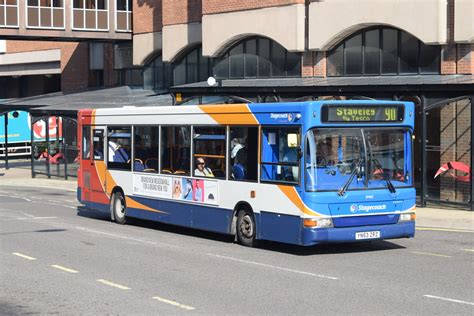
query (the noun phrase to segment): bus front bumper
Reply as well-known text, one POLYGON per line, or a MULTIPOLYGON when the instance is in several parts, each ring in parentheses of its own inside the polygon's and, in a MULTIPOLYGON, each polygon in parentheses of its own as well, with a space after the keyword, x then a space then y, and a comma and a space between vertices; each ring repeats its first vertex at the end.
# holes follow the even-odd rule
POLYGON ((305 246, 319 244, 319 243, 358 242, 376 240, 400 238, 407 238, 414 237, 415 233, 415 221, 408 221, 395 224, 350 227, 336 228, 333 227, 329 228, 304 228, 302 232, 301 245, 305 246), (356 239, 356 235, 361 238, 361 235, 367 235, 362 237, 363 239, 356 239), (367 234, 357 234, 357 233, 367 232, 367 234), (379 237, 372 237, 378 234, 379 231, 379 237))

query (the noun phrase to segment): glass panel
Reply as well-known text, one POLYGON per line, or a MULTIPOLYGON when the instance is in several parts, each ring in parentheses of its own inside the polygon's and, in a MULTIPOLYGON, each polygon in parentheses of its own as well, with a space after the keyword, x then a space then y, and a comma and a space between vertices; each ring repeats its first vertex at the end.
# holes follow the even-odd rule
POLYGON ((370 159, 368 163, 369 169, 369 188, 382 187, 388 187, 385 178, 389 179, 395 187, 402 187, 411 186, 413 182, 412 164, 411 159, 406 160, 405 157, 411 157, 411 147, 410 143, 411 135, 407 131, 401 130, 389 130, 376 129, 372 130, 365 130, 368 152, 370 159))
POLYGON ((164 72, 163 74, 164 69, 162 59, 161 61, 161 58, 156 60, 155 75, 155 89, 163 89, 164 87, 164 72))
POLYGON ((74 0, 73 3, 73 7, 76 8, 83 8, 84 6, 84 0, 74 0))
POLYGON ((270 41, 267 39, 259 39, 258 42, 258 77, 269 77, 270 75, 270 41))
POLYGON ((245 77, 249 78, 258 76, 257 75, 257 41, 256 39, 246 40, 245 57, 245 77))
POLYGON ((187 56, 186 73, 187 71, 186 83, 193 83, 198 81, 198 58, 197 53, 199 52, 195 49, 190 52, 187 56))
POLYGON ((157 126, 136 126, 134 129, 134 163, 133 170, 140 172, 149 172, 158 173, 158 159, 159 129, 157 126))
POLYGON ((272 42, 271 61, 271 76, 274 77, 280 77, 285 76, 285 56, 286 50, 282 46, 275 42, 272 42))
POLYGON ((52 10, 48 8, 40 8, 40 23, 42 27, 51 27, 52 25, 51 16, 52 10))
POLYGON ((18 25, 18 15, 17 17, 18 12, 18 8, 16 7, 6 7, 6 23, 7 25, 16 26, 18 25))
POLYGON ((305 156, 305 168, 306 190, 310 191, 323 190, 330 190, 335 191, 341 189, 349 180, 353 172, 359 173, 354 176, 347 190, 358 188, 364 188, 364 173, 363 169, 365 165, 363 161, 364 156, 364 146, 361 131, 360 129, 312 129, 308 133, 305 156))
POLYGON ((258 128, 254 127, 231 127, 230 132, 229 157, 229 169, 230 179, 243 181, 248 180, 253 181, 257 181, 258 161, 258 150, 249 150, 249 148, 258 148, 258 128))
POLYGON ((345 60, 345 75, 362 75, 362 33, 351 38, 345 42, 345 55, 346 59, 345 60))
POLYGON ((440 74, 440 47, 438 46, 426 45, 420 41, 420 68, 421 73, 436 74, 440 74))
POLYGON ((85 28, 90 29, 96 29, 96 11, 92 11, 88 10, 90 11, 85 11, 86 17, 86 19, 85 28))
POLYGON ((96 160, 104 160, 104 131, 100 129, 94 129, 93 132, 93 159, 96 160))
POLYGON ((131 169, 131 127, 113 127, 108 129, 108 169, 114 169, 125 170, 130 171, 131 169))
POLYGON ((261 180, 264 181, 298 183, 299 179, 299 164, 300 136, 299 129, 295 128, 265 128, 262 130, 261 161, 261 180))
POLYGON ((335 49, 330 52, 328 57, 327 60, 327 70, 328 76, 343 76, 344 74, 344 53, 343 44, 341 44, 335 49))
POLYGON ((207 177, 225 178, 225 157, 226 159, 225 150, 225 139, 226 141, 225 129, 220 127, 195 127, 194 132, 194 155, 195 163, 194 176, 207 177))
POLYGON ((39 26, 39 12, 38 8, 28 8, 27 13, 28 11, 28 26, 36 27, 39 26))
POLYGON ((414 74, 419 72, 418 49, 418 40, 414 37, 407 33, 401 31, 400 54, 400 73, 414 74))
MULTIPOLYGON (((28 0, 27 4, 29 5, 27 6, 38 6, 38 0, 28 0)), ((5 2, 2 0, 0 1, 0 5, 1 4, 5 2)))
POLYGON ((398 73, 398 31, 391 29, 383 29, 382 34, 383 38, 382 47, 382 74, 394 74, 398 73))
POLYGON ((84 11, 80 10, 73 10, 73 16, 74 20, 73 27, 76 28, 84 28, 84 11))
POLYGON ((63 28, 64 26, 64 9, 53 9, 53 25, 54 27, 63 28))
POLYGON ((455 102, 453 102, 431 110, 427 113, 429 118, 429 127, 427 131, 426 154, 426 162, 427 198, 441 201, 466 203, 472 200, 470 193, 470 189, 472 178, 470 167, 471 163, 471 130, 472 126, 471 109, 472 104, 468 98, 455 102))
POLYGON ((161 174, 168 174, 189 175, 190 169, 190 161, 191 157, 190 148, 190 127, 162 127, 161 146, 161 174))
POLYGON ((127 30, 127 15, 129 15, 125 12, 117 12, 117 29, 120 30, 127 30))
POLYGON ((200 63, 199 68, 199 81, 205 81, 210 77, 209 70, 209 58, 207 57, 202 56, 202 51, 200 48, 198 54, 200 63))
POLYGON ((243 78, 244 74, 244 66, 243 43, 241 43, 231 49, 229 53, 230 71, 230 78, 243 78))
POLYGON ((297 53, 287 52, 286 68, 288 77, 300 77, 301 75, 301 54, 297 53))
POLYGON ((155 63, 154 61, 144 67, 143 75, 144 85, 144 89, 147 90, 153 90, 154 88, 155 76, 154 78, 155 72, 155 63))
POLYGON ((98 12, 97 13, 98 24, 97 28, 103 30, 107 30, 108 28, 108 12, 106 11, 100 11, 98 12))
POLYGON ((126 11, 127 7, 127 0, 117 0, 117 10, 119 10, 126 11))
POLYGON ((91 145, 91 127, 89 126, 85 126, 84 128, 83 126, 82 137, 82 159, 90 159, 91 145))
POLYGON ((365 62, 364 73, 366 74, 373 75, 380 74, 380 52, 379 29, 369 31, 365 32, 365 51, 364 58, 365 62))
POLYGON ((221 79, 229 78, 229 63, 228 54, 226 54, 222 57, 218 58, 215 59, 214 71, 214 75, 218 78, 223 78, 221 79))
POLYGON ((96 0, 97 2, 97 9, 101 9, 102 10, 107 9, 107 0, 96 0))
POLYGON ((175 65, 174 70, 174 85, 179 85, 186 84, 186 58, 183 58, 179 63, 175 65))
POLYGON ((5 24, 5 14, 3 13, 5 13, 4 9, 5 10, 3 6, 0 6, 0 26, 6 25, 5 24))

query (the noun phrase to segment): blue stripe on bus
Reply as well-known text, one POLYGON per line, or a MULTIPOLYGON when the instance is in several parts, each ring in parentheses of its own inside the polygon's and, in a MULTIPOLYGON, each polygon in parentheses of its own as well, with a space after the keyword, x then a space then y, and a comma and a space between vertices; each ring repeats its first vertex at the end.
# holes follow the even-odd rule
POLYGON ((288 215, 262 211, 258 214, 255 213, 258 239, 270 240, 275 241, 294 244, 300 244, 301 239, 302 219, 298 216, 288 215))
POLYGON ((137 202, 164 213, 154 212, 132 208, 127 208, 127 216, 149 220, 159 221, 164 223, 200 229, 208 231, 223 233, 229 234, 234 210, 187 203, 182 203, 171 201, 131 196, 127 196, 137 202))
POLYGON ((333 222, 335 227, 349 227, 369 225, 397 224, 400 216, 399 214, 386 214, 384 215, 375 215, 361 216, 341 217, 337 217, 333 218, 333 222))

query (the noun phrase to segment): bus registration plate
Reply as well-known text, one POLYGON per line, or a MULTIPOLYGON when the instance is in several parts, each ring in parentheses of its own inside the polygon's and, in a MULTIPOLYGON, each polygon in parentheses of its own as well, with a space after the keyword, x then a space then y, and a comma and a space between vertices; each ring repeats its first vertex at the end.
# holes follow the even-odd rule
POLYGON ((366 232, 356 232, 355 237, 356 240, 369 239, 380 238, 380 231, 368 231, 366 232))

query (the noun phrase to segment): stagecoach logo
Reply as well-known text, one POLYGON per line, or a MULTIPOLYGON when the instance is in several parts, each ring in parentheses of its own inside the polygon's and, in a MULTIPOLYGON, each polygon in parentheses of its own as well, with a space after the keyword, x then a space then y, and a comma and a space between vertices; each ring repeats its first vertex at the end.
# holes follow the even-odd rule
POLYGON ((351 213, 355 213, 358 211, 362 211, 366 212, 373 211, 379 211, 384 210, 388 207, 384 204, 380 205, 360 205, 352 204, 350 207, 350 211, 351 213))
POLYGON ((288 113, 271 113, 270 116, 271 119, 279 120, 280 119, 288 119, 289 115, 288 113))

